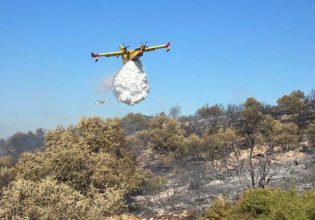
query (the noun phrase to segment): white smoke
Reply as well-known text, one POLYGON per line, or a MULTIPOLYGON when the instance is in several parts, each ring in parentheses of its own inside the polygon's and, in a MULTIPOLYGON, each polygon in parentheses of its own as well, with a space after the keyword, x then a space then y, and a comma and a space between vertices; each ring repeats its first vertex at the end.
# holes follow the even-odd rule
POLYGON ((113 86, 113 83, 115 75, 114 74, 109 76, 108 76, 101 81, 97 87, 96 91, 101 94, 102 93, 106 93, 112 90, 113 86))
POLYGON ((134 61, 131 60, 127 62, 115 76, 113 80, 112 88, 113 92, 117 99, 121 102, 129 105, 133 105, 138 103, 146 98, 148 94, 149 90, 147 75, 140 59, 134 61))

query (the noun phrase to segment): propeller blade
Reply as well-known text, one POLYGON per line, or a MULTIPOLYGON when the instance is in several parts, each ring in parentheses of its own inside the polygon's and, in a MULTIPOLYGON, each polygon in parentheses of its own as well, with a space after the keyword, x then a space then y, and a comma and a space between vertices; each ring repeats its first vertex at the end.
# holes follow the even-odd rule
POLYGON ((146 45, 148 41, 144 42, 146 43, 141 42, 141 44, 144 48, 148 48, 148 46, 146 45))

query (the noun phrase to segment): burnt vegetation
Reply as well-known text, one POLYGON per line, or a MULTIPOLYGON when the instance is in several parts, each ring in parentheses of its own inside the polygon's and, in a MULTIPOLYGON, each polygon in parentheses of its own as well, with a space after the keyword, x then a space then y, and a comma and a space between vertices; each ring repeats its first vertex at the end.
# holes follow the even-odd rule
POLYGON ((101 219, 107 216, 119 215, 123 213, 133 213, 142 217, 153 217, 157 219, 194 219, 198 217, 202 219, 315 219, 315 199, 314 195, 315 177, 315 93, 313 89, 308 96, 298 90, 278 98, 276 106, 265 104, 251 97, 241 104, 230 104, 226 106, 219 104, 211 105, 207 104, 197 109, 195 115, 183 116, 179 106, 172 106, 168 112, 163 112, 154 116, 148 116, 138 113, 131 113, 121 118, 103 119, 96 117, 82 118, 77 125, 62 127, 47 131, 39 129, 34 132, 23 133, 19 132, 8 138, 0 140, 0 185, 0 218, 9 219, 101 219), (186 216, 180 216, 180 211, 187 211, 186 216))

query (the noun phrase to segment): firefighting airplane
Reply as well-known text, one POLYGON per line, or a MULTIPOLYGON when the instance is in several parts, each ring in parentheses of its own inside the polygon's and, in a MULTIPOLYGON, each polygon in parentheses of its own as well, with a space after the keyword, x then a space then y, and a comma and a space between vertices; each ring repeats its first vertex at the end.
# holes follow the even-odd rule
POLYGON ((128 50, 126 49, 130 46, 125 46, 123 43, 120 47, 120 50, 116 52, 112 52, 102 53, 96 54, 92 52, 91 54, 92 58, 94 58, 96 63, 98 61, 99 57, 109 57, 116 56, 117 58, 122 55, 122 60, 124 65, 128 60, 135 60, 142 56, 144 52, 153 51, 157 49, 167 48, 166 49, 166 51, 169 52, 170 48, 170 42, 165 43, 167 44, 161 45, 148 47, 146 44, 147 42, 144 43, 141 43, 141 45, 139 47, 132 50, 128 50))
POLYGON ((100 105, 98 104, 104 104, 110 101, 108 100, 110 99, 101 99, 97 100, 94 104, 100 105))

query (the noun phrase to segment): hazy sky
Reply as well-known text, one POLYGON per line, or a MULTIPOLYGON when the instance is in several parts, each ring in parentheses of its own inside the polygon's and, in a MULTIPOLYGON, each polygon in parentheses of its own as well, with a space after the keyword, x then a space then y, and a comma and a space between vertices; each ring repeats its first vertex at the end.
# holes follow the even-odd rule
POLYGON ((277 98, 298 88, 308 93, 315 85, 315 0, 227 1, 202 0, 196 1, 170 0, 166 1, 110 1, 100 0, 86 1, 42 0, 0 1, 0 137, 6 137, 17 131, 32 130, 39 127, 52 128, 56 126, 77 123, 82 116, 96 115, 104 117, 121 116, 129 112, 141 112, 145 114, 154 114, 161 111, 167 111, 172 105, 181 105, 184 114, 193 114, 197 108, 206 103, 240 103, 250 96, 271 104, 275 103, 277 98), (121 67, 121 60, 114 58, 103 59, 96 63, 90 58, 90 52, 101 52, 117 50, 119 44, 123 42, 132 47, 138 46, 141 41, 148 41, 148 45, 161 44, 169 41, 173 44, 169 54, 162 50, 145 54, 142 60, 149 76, 150 92, 146 100, 133 107, 117 102, 111 94, 98 94, 96 88, 100 81, 116 72, 121 67), (110 102, 105 105, 93 105, 96 100, 104 97, 110 97, 110 102))

